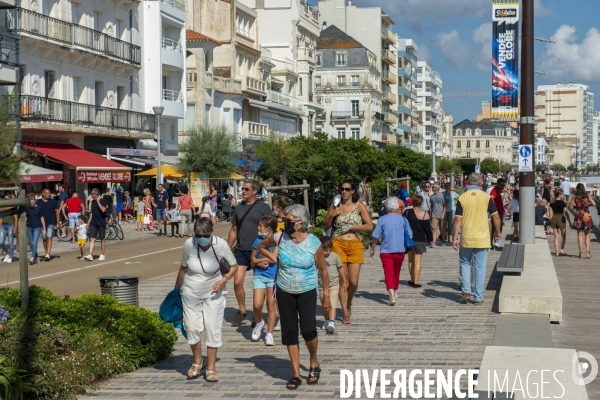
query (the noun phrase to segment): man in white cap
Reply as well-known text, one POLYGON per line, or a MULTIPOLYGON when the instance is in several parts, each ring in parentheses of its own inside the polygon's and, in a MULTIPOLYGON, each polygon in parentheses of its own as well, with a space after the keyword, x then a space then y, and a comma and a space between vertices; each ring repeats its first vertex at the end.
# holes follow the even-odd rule
POLYGON ((487 194, 490 194, 492 190, 497 183, 497 178, 493 178, 491 181, 491 185, 488 186, 487 191, 486 189, 487 194))

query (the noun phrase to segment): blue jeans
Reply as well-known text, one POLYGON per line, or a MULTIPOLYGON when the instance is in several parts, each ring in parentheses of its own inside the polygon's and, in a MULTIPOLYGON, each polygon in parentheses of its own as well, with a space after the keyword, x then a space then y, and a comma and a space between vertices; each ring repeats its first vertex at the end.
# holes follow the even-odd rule
POLYGON ((14 236, 15 224, 8 224, 4 223, 1 228, 0 233, 0 246, 4 251, 6 253, 12 258, 14 254, 14 236), (7 237, 9 242, 8 247, 4 244, 7 237))
POLYGON ((471 294, 471 269, 472 261, 474 261, 475 280, 474 297, 474 301, 483 301, 483 289, 485 281, 487 257, 489 248, 466 248, 460 247, 459 256, 462 279, 462 294, 471 294))
POLYGON ((37 256, 37 248, 39 239, 41 235, 42 230, 41 226, 40 228, 34 228, 28 227, 27 230, 31 246, 31 250, 32 258, 38 257, 37 256))

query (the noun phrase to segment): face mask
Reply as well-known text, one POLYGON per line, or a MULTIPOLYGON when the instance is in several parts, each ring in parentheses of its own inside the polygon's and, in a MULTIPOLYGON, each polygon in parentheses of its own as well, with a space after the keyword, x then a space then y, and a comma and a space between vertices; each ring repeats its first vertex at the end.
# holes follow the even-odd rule
POLYGON ((272 211, 273 215, 273 216, 277 217, 279 214, 276 210, 274 210, 272 211))
POLYGON ((211 237, 207 238, 195 238, 197 244, 200 246, 204 247, 211 243, 211 237))
POLYGON ((265 231, 265 232, 258 231, 258 237, 265 238, 268 236, 268 232, 265 231))
POLYGON ((297 222, 287 222, 286 220, 285 225, 285 233, 289 235, 296 233, 295 227, 296 223, 297 222))

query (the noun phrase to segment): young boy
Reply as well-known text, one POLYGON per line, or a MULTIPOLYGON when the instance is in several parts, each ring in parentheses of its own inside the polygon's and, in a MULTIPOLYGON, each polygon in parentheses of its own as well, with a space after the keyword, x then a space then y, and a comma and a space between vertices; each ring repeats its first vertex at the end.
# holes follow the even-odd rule
POLYGON ((125 222, 129 222, 130 219, 133 219, 132 212, 132 199, 129 191, 125 191, 125 195, 123 200, 123 206, 125 210, 125 222))
POLYGON ((180 213, 178 209, 177 211, 175 204, 171 203, 169 206, 169 210, 167 214, 168 220, 171 224, 171 238, 182 237, 183 237, 183 235, 179 236, 179 225, 180 213), (174 233, 176 230, 176 234, 174 233))
MULTIPOLYGON (((277 270, 277 264, 271 263, 257 251, 259 243, 264 239, 273 235, 277 228, 277 219, 272 216, 263 216, 260 220, 258 228, 258 238, 254 241, 251 257, 251 263, 254 269, 253 286, 253 308, 255 320, 255 325, 252 332, 252 341, 259 341, 265 323, 263 319, 263 306, 266 294, 268 315, 267 318, 267 333, 265 337, 265 345, 270 346, 274 345, 273 333, 276 321, 276 299, 273 298, 273 292, 274 280, 277 270)), ((270 248, 269 251, 273 252, 275 248, 270 248)))
POLYGON ((142 198, 140 197, 137 203, 137 208, 136 221, 137 229, 135 230, 142 232, 144 228, 144 224, 145 208, 146 205, 142 198))
MULTIPOLYGON (((339 292, 339 270, 342 266, 342 263, 338 255, 332 251, 332 238, 325 236, 320 238, 327 266, 330 284, 329 293, 330 293, 331 309, 328 313, 324 313, 323 329, 326 329, 328 333, 333 334, 335 330, 335 323, 337 303, 339 292)), ((323 304, 323 290, 321 276, 319 273, 318 280, 319 289, 318 287, 321 304, 323 304)))
POLYGON ((85 252, 85 245, 88 238, 88 231, 87 218, 84 214, 80 214, 78 218, 79 224, 77 228, 77 242, 79 246, 81 254, 80 259, 84 260, 85 252))

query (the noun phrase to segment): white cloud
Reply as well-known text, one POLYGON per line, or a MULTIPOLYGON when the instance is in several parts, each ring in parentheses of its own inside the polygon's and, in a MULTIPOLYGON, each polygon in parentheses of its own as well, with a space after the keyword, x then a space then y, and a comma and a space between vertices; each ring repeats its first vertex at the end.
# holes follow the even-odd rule
POLYGON ((460 34, 455 29, 448 32, 440 32, 435 36, 434 43, 446 61, 459 70, 470 67, 474 67, 483 71, 488 71, 491 67, 491 46, 492 24, 489 22, 481 25, 474 30, 472 34, 472 44, 465 41, 460 38, 460 34))
POLYGON ((419 61, 425 61, 429 63, 432 61, 430 52, 429 47, 425 44, 420 44, 418 45, 418 49, 417 56, 419 61))
POLYGON ((600 32, 595 28, 591 28, 586 34, 581 43, 577 43, 578 38, 576 34, 576 30, 575 26, 563 25, 550 37, 556 44, 545 44, 545 48, 542 53, 539 65, 542 70, 554 77, 571 81, 583 81, 580 83, 585 83, 600 82, 600 50, 600 32))

